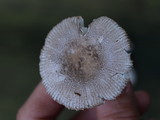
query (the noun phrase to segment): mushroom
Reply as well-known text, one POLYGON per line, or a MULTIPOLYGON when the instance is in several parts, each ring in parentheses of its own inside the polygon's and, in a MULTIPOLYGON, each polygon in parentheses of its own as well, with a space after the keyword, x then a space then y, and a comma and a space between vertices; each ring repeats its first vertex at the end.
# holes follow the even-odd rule
POLYGON ((84 22, 82 17, 78 16, 76 17, 70 17, 65 19, 54 27, 49 33, 46 38, 45 43, 41 52, 40 59, 40 73, 42 78, 42 82, 45 86, 46 90, 51 97, 60 104, 62 104, 69 109, 77 110, 81 110, 89 108, 105 103, 106 100, 114 100, 118 96, 119 96, 129 80, 128 74, 132 69, 132 62, 130 58, 130 43, 125 31, 119 26, 116 22, 109 18, 104 16, 94 20, 88 27, 89 28, 84 27, 84 22))

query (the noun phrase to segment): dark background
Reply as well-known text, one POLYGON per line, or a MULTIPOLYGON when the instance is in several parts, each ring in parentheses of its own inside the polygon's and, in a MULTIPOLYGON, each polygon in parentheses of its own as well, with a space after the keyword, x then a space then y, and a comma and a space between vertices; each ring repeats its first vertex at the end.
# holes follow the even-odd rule
MULTIPOLYGON (((142 89, 146 90, 150 93, 152 101, 149 111, 145 115, 145 117, 154 118, 160 118, 160 113, 159 115, 160 107, 160 60, 160 1, 158 0, 78 0, 10 0, 0 0, 0 120, 14 120, 18 108, 22 105, 34 88, 41 80, 39 73, 39 58, 40 50, 44 43, 45 38, 50 29, 59 22, 63 19, 70 16, 74 16, 81 15, 85 20, 85 24, 87 25, 95 18, 102 16, 107 16, 113 19, 121 26, 126 30, 130 38, 134 44, 134 51, 132 57, 134 59, 134 63, 138 76, 138 81, 135 88, 138 89, 142 89)), ((70 111, 66 110, 60 118, 58 118, 62 120, 69 116, 70 111)))

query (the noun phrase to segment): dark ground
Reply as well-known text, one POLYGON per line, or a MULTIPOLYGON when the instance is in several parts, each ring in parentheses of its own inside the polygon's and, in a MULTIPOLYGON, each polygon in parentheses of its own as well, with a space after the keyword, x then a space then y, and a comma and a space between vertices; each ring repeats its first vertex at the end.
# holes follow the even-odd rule
MULTIPOLYGON (((154 118, 160 118, 160 113, 159 115, 160 107, 160 83, 160 14, 160 0, 116 0, 112 1, 106 0, 83 0, 79 1, 71 0, 50 0, 46 1, 40 0, 0 0, 0 77, 0 120, 14 120, 16 113, 18 109, 24 102, 34 88, 41 79, 39 73, 39 54, 47 34, 51 28, 63 19, 69 16, 74 16, 81 15, 85 20, 86 25, 90 23, 92 19, 96 18, 100 16, 107 16, 115 20, 121 26, 126 30, 130 38, 134 44, 134 51, 132 56, 138 76, 138 82, 135 89, 143 89, 149 92, 151 96, 152 101, 151 106, 149 110, 145 115, 145 117, 154 118)), ((63 120, 69 115, 70 111, 66 111, 63 115, 60 116, 59 120, 63 120)))

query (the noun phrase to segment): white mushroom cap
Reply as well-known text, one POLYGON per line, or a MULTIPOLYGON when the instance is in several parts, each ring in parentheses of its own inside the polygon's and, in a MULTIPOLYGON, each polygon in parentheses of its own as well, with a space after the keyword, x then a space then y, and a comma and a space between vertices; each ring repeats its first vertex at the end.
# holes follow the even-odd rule
POLYGON ((47 92, 51 95, 54 100, 63 105, 69 109, 80 110, 93 107, 101 104, 105 102, 105 100, 112 100, 116 98, 122 91, 125 87, 128 80, 128 76, 127 78, 126 75, 132 68, 132 62, 130 58, 130 53, 127 52, 130 51, 130 44, 125 32, 118 24, 111 19, 107 17, 101 17, 95 20, 90 24, 88 28, 84 27, 82 17, 78 16, 79 17, 72 17, 65 19, 53 28, 49 33, 46 39, 45 44, 41 52, 40 59, 40 72, 42 79, 42 81, 46 88, 47 92))

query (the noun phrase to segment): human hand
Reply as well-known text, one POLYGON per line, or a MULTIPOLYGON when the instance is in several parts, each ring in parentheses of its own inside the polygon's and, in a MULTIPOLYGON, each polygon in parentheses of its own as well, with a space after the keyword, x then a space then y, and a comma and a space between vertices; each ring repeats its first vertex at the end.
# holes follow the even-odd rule
MULTIPOLYGON (((117 100, 108 101, 104 104, 91 109, 86 110, 82 111, 77 115, 72 118, 72 120, 139 120, 141 115, 146 111, 148 107, 150 102, 148 93, 144 91, 139 91, 134 93, 131 84, 128 84, 127 86, 120 96, 115 99, 117 100)), ((17 120, 51 120, 55 119, 62 110, 64 107, 56 102, 47 94, 45 89, 41 82, 35 89, 31 95, 25 103, 20 109, 17 114, 17 120)))

